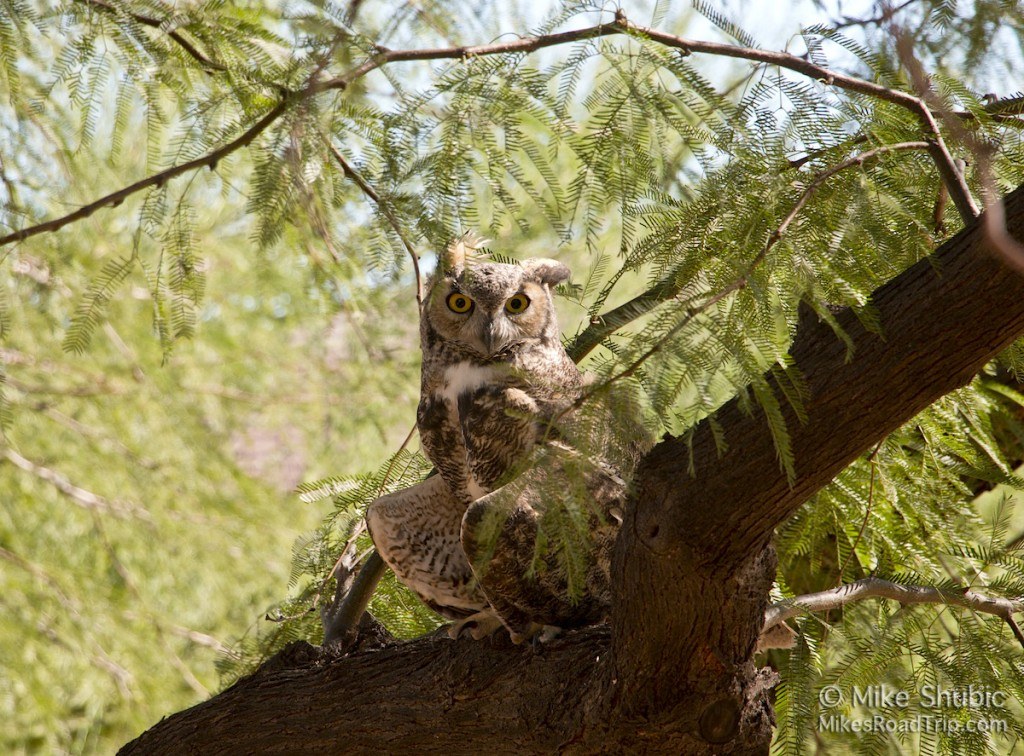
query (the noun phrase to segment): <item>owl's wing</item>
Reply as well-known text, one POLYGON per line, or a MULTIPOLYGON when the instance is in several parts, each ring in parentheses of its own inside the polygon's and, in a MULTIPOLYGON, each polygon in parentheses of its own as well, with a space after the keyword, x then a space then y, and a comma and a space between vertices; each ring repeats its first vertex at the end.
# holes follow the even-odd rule
POLYGON ((571 450, 544 450, 538 463, 513 482, 471 504, 462 521, 461 543, 490 605, 517 641, 529 635, 535 625, 574 627, 602 621, 610 605, 609 572, 610 554, 626 489, 624 482, 607 467, 587 461, 571 450), (549 541, 547 550, 538 538, 549 541))
POLYGON ((454 498, 444 479, 439 475, 434 475, 414 486, 379 498, 370 504, 366 517, 367 526, 379 554, 393 570, 400 581, 411 589, 434 610, 451 619, 458 619, 487 608, 487 602, 479 588, 460 542, 460 532, 464 506, 454 498))

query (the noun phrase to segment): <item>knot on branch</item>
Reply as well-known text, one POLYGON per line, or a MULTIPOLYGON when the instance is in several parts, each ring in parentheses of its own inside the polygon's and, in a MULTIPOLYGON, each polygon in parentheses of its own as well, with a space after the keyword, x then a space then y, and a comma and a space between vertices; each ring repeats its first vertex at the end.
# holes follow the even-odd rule
POLYGON ((739 731, 740 715, 740 707, 732 698, 723 698, 714 702, 704 709, 699 719, 698 726, 701 737, 706 741, 713 744, 724 744, 735 738, 739 731))

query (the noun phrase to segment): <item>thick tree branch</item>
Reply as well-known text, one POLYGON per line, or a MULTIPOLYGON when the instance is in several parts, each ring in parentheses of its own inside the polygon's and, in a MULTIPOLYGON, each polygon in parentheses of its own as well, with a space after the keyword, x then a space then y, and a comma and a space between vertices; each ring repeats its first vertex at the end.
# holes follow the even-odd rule
MULTIPOLYGON (((723 556, 723 548, 735 554, 751 551, 768 540, 771 530, 847 464, 941 396, 966 384, 990 359, 1024 332, 1024 280, 991 252, 978 222, 941 247, 932 257, 912 267, 874 293, 871 301, 884 335, 870 334, 850 309, 839 312, 835 318, 853 345, 852 360, 845 344, 826 323, 809 323, 798 333, 790 351, 796 368, 806 377, 809 394, 803 409, 810 420, 804 425, 786 405, 788 429, 798 475, 792 488, 777 463, 774 443, 763 419, 745 415, 734 400, 717 414, 732 450, 720 456, 707 425, 698 429, 692 445, 697 481, 677 481, 672 496, 637 524, 638 532, 647 533, 660 524, 659 535, 648 544, 657 551, 657 541, 690 543, 712 561, 723 556), (734 489, 732 482, 756 470, 757 492, 734 489), (732 532, 736 537, 709 547, 709 533, 732 532)), ((689 441, 676 439, 660 444, 649 457, 647 474, 652 483, 676 479, 680 457, 689 457, 689 441)), ((1007 231, 1014 239, 1024 237, 1024 188, 1019 188, 1005 199, 1007 231)))
POLYGON ((123 749, 120 753, 335 753, 551 753, 572 740, 571 720, 583 692, 591 687, 577 676, 594 665, 594 650, 607 642, 607 627, 591 629, 557 641, 540 653, 505 642, 452 641, 447 637, 428 636, 411 642, 333 659, 306 645, 296 647, 211 700, 168 719, 123 749), (521 692, 542 679, 577 680, 571 685, 555 686, 543 696, 523 696, 521 692), (495 747, 495 733, 501 733, 503 747, 495 747), (528 727, 529 722, 544 723, 544 727, 528 727))
MULTIPOLYGON (((754 579, 769 567, 751 562, 770 542, 773 529, 856 458, 937 399, 969 382, 984 364, 1024 333, 1024 280, 987 247, 981 223, 975 222, 939 249, 873 293, 871 302, 884 336, 869 332, 850 309, 835 314, 853 350, 825 323, 804 321, 790 349, 794 368, 804 376, 807 393, 801 419, 779 392, 796 469, 791 481, 780 466, 772 434, 763 416, 747 414, 735 399, 716 413, 717 426, 729 449, 723 453, 709 423, 703 423, 685 438, 666 438, 649 453, 638 471, 637 505, 627 510, 616 548, 613 574, 621 575, 613 594, 613 656, 623 698, 642 711, 679 699, 678 679, 701 680, 741 677, 757 634, 728 632, 730 626, 760 627, 768 602, 758 603, 752 586, 771 587, 754 579), (638 616, 667 630, 655 637, 629 631, 638 616), (706 601, 721 601, 729 615, 722 620, 707 614, 706 601), (653 670, 664 669, 666 659, 685 659, 670 675, 654 676, 653 670), (685 474, 691 463, 696 477, 685 474)), ((1024 189, 1020 187, 1005 200, 1008 232, 1017 239, 1024 237, 1024 189)))

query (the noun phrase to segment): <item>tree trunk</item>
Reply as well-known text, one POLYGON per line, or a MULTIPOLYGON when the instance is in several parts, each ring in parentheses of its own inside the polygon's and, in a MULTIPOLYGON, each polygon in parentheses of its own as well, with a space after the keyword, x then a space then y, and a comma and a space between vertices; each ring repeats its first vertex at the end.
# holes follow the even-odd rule
MULTIPOLYGON (((515 647, 503 638, 480 642, 432 636, 337 657, 301 643, 210 700, 162 721, 123 749, 123 753, 155 752, 402 751, 457 753, 639 750, 672 753, 766 753, 772 732, 771 673, 755 667, 753 656, 775 572, 772 530, 859 455, 939 397, 969 382, 982 366, 1024 332, 1024 280, 987 251, 977 223, 875 292, 873 299, 884 336, 868 333, 848 310, 836 317, 853 344, 853 356, 829 326, 809 320, 798 330, 790 353, 808 385, 803 424, 788 405, 786 419, 796 463, 796 477, 787 481, 764 418, 745 415, 733 401, 717 414, 730 448, 720 456, 707 424, 698 429, 691 448, 697 478, 688 475, 692 455, 687 441, 666 436, 645 459, 616 544, 612 568, 614 597, 612 625, 574 631, 539 648, 515 647)), ((1007 228, 1016 239, 1024 238, 1024 190, 1023 186, 1006 198, 1007 228)))

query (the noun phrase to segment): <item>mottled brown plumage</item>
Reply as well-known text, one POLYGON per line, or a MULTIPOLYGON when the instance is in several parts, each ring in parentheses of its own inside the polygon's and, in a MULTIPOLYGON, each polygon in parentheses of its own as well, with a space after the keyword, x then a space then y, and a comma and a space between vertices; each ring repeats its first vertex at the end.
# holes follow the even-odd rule
POLYGON ((367 512, 367 524, 379 552, 400 579, 440 613, 454 619, 470 617, 476 636, 494 628, 499 618, 517 640, 528 635, 535 624, 576 625, 599 620, 608 602, 606 559, 591 559, 586 570, 583 595, 570 600, 567 577, 551 555, 542 561, 538 572, 534 554, 538 523, 550 497, 565 491, 566 459, 585 495, 598 503, 592 517, 593 531, 607 553, 614 527, 608 525, 625 492, 625 484, 610 466, 585 460, 565 442, 571 406, 583 390, 583 377, 562 346, 550 289, 568 278, 570 270, 554 260, 532 259, 513 265, 475 261, 472 245, 462 240, 450 246, 429 284, 421 315, 422 379, 417 421, 422 447, 439 472, 419 485, 374 501, 367 512))

